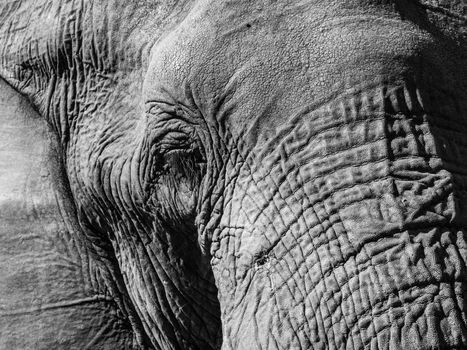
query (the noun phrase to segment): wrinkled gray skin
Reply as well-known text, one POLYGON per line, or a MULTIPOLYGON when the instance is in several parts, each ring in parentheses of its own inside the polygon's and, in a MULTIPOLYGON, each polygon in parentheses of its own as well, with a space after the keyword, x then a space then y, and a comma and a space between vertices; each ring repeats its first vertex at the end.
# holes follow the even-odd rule
POLYGON ((467 347, 467 7, 463 0, 438 0, 142 1, 0 0, 0 92, 1 143, 0 156, 0 349, 9 349, 407 349, 458 349, 467 347))

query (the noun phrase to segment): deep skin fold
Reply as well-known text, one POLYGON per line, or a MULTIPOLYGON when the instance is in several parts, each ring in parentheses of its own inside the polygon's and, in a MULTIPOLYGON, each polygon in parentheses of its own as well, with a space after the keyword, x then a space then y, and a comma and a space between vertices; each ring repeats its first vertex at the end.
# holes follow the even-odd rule
MULTIPOLYGON (((379 306, 396 286, 406 299, 430 294, 423 283, 439 287, 439 294, 451 292, 443 283, 458 281, 462 295, 464 254, 447 244, 453 240, 463 250, 463 210, 452 196, 460 196, 463 179, 454 179, 447 155, 441 152, 444 140, 435 127, 445 117, 462 130, 465 113, 462 103, 465 89, 465 38, 461 29, 438 24, 435 12, 423 12, 415 2, 352 1, 264 4, 201 1, 194 4, 164 5, 163 15, 173 19, 164 24, 157 23, 158 8, 141 10, 136 16, 131 5, 116 4, 112 10, 97 9, 82 1, 77 9, 78 21, 68 21, 69 12, 57 16, 74 25, 64 45, 50 49, 58 61, 7 45, 2 58, 2 74, 15 88, 31 97, 38 111, 50 122, 61 139, 63 156, 79 219, 92 248, 102 255, 113 253, 138 319, 131 322, 135 332, 144 330, 139 342, 157 348, 219 348, 219 326, 222 319, 223 349, 314 347, 319 348, 425 346, 462 344, 465 325, 455 317, 445 319, 459 325, 453 337, 445 329, 417 336, 409 327, 417 322, 407 321, 405 340, 383 331, 377 334, 365 322, 335 331, 345 317, 333 319, 311 312, 321 300, 346 307, 349 318, 375 311, 395 318, 394 324, 403 328, 398 314, 379 306), (380 207, 386 206, 388 230, 375 220, 363 221, 367 232, 352 225, 357 219, 328 201, 332 188, 344 188, 344 178, 312 176, 311 189, 301 177, 314 173, 313 160, 332 156, 353 143, 365 145, 379 127, 391 131, 380 135, 381 146, 372 150, 387 150, 388 178, 394 180, 399 169, 393 164, 403 157, 405 130, 431 135, 413 155, 435 155, 442 162, 418 166, 424 172, 448 170, 425 181, 441 193, 433 198, 435 218, 422 216, 425 226, 405 221, 426 204, 419 197, 396 194, 405 185, 393 180, 392 187, 383 187, 380 207), (346 129, 348 140, 336 133, 337 146, 311 128, 305 135, 293 129, 297 126, 320 128, 319 121, 339 110, 339 103, 351 105, 362 96, 371 96, 377 103, 357 102, 371 107, 368 114, 359 114, 371 129, 346 129), (401 282, 384 281, 404 258, 426 263, 416 249, 433 258, 453 249, 460 267, 439 278, 401 282), (319 282, 313 286, 309 299, 297 301, 295 293, 317 271, 309 262, 317 256, 324 270, 322 284, 341 267, 349 269, 353 258, 355 273, 344 270, 349 282, 368 271, 369 285, 358 285, 360 302, 351 288, 347 298, 334 300, 327 294, 340 284, 327 285, 328 293, 320 296, 319 282), (85 35, 82 24, 88 24, 90 12, 103 19, 101 35, 85 35), (424 104, 415 113, 426 123, 402 125, 409 115, 403 104, 424 104), (293 255, 290 239, 307 243, 311 255, 293 255), (432 255, 430 245, 415 245, 415 241, 428 241, 440 244, 432 255), (382 244, 398 259, 381 259, 382 244), (302 265, 306 269, 297 280, 286 275, 298 271, 302 265), (411 297, 404 296, 405 288, 420 288, 411 297), (311 225, 314 218, 329 218, 318 227, 311 225), (370 121, 382 116, 388 120, 381 126, 370 121), (110 13, 132 13, 111 19, 104 20, 110 13), (392 105, 405 91, 411 98, 392 105), (169 156, 172 148, 182 151, 175 157, 169 156), (296 286, 281 290, 279 282, 296 286), (377 284, 387 285, 388 290, 375 290, 377 284), (426 71, 424 67, 441 70, 438 74, 426 71), (307 242, 307 234, 316 232, 317 236, 307 242), (391 206, 394 199, 409 203, 391 206), (448 185, 433 186, 445 178, 448 185), (217 303, 216 292, 220 300, 221 319, 217 303), (392 127, 399 117, 402 126, 392 127), (413 230, 427 230, 418 236, 413 230)), ((26 48, 35 46, 27 35, 18 41, 26 48)), ((462 144, 458 136, 452 137, 453 148, 462 144)), ((400 263, 409 270, 415 266, 411 261, 400 263)), ((377 173, 377 167, 360 170, 377 173)))

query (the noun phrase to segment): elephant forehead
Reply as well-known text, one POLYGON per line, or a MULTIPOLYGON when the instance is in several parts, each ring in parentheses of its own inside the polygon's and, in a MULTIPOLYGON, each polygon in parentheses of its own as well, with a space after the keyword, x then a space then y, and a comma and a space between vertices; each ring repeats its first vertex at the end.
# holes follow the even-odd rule
POLYGON ((429 35, 409 21, 402 21, 399 14, 382 6, 364 10, 357 6, 340 8, 335 13, 318 1, 307 6, 283 7, 280 11, 267 9, 256 2, 234 6, 223 2, 210 7, 199 5, 188 18, 167 37, 155 46, 145 84, 145 99, 170 99, 189 104, 188 91, 193 95, 197 107, 202 110, 203 114, 228 125, 233 135, 248 133, 257 142, 255 131, 266 129, 275 129, 283 123, 285 118, 304 106, 312 104, 355 84, 371 80, 376 76, 401 73, 410 58, 416 56, 431 40, 429 35))

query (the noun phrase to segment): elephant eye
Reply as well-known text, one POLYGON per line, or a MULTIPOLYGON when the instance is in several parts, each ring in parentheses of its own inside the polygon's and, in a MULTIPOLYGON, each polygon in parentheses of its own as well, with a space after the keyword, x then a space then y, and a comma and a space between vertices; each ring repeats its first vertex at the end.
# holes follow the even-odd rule
POLYGON ((174 191, 179 192, 182 188, 186 191, 194 190, 199 184, 205 172, 206 164, 206 157, 202 143, 198 134, 198 126, 190 112, 186 107, 181 107, 176 104, 159 100, 146 102, 146 107, 148 138, 149 145, 154 145, 146 149, 155 149, 157 156, 153 164, 154 165, 151 178, 153 182, 171 187, 174 191))
POLYGON ((189 148, 171 148, 166 149, 160 160, 163 165, 163 169, 154 176, 148 189, 150 196, 148 203, 158 213, 158 217, 166 222, 171 222, 186 226, 190 223, 193 224, 194 212, 196 204, 198 190, 205 172, 205 161, 199 147, 193 146, 189 148))
POLYGON ((204 164, 206 163, 205 158, 198 146, 193 146, 188 149, 180 149, 170 150, 164 155, 165 163, 169 170, 174 176, 179 177, 184 177, 188 179, 193 179, 201 174, 200 173, 204 168, 204 164))

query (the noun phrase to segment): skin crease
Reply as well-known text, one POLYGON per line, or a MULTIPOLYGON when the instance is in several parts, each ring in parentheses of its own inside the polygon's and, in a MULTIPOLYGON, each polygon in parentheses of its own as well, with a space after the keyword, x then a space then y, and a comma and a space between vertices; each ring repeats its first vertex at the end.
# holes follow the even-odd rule
MULTIPOLYGON (((64 170, 52 176, 65 182, 67 190, 54 184, 73 208, 66 214, 80 227, 70 233, 84 244, 80 256, 88 257, 99 274, 100 287, 111 301, 110 310, 95 314, 83 308, 68 316, 65 306, 57 309, 64 319, 92 320, 102 337, 71 331, 66 337, 80 349, 98 339, 110 348, 201 349, 409 349, 461 348, 467 345, 465 302, 466 226, 464 144, 467 93, 465 9, 461 2, 349 0, 329 1, 197 1, 161 2, 52 2, 4 1, 0 6, 0 76, 28 98, 57 139, 57 158, 64 170), (111 314, 117 314, 124 326, 110 330, 102 326, 111 314)), ((63 343, 49 338, 37 348, 63 348, 63 343)), ((42 278, 58 290, 63 288, 53 273, 42 278)), ((34 158, 27 149, 21 151, 25 159, 34 158)), ((11 343, 17 341, 11 330, 6 330, 11 343)), ((48 305, 46 295, 40 295, 41 304, 48 305)), ((11 310, 18 302, 10 298, 11 310)), ((14 143, 19 133, 9 136, 14 143)))

